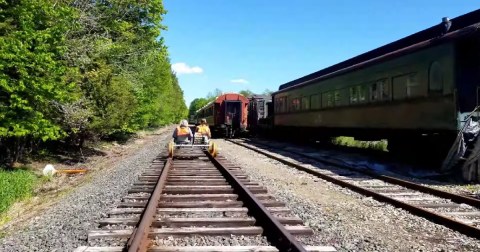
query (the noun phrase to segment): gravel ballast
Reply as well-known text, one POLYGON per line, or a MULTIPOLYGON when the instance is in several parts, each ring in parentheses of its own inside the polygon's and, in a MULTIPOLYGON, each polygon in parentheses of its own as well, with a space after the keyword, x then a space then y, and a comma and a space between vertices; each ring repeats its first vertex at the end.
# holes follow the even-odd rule
MULTIPOLYGON (((288 208, 314 230, 315 235, 298 237, 305 245, 322 246, 334 246, 340 251, 480 251, 480 242, 397 208, 363 196, 282 164, 255 152, 222 140, 215 140, 219 145, 220 154, 243 169, 253 181, 261 183, 278 200, 286 203, 288 208)), ((126 239, 120 239, 116 242, 100 240, 87 244, 87 231, 99 229, 97 221, 105 217, 108 212, 114 208, 144 169, 148 168, 154 158, 165 151, 165 141, 171 134, 167 131, 131 154, 123 158, 113 167, 97 172, 92 180, 74 189, 46 212, 31 220, 25 229, 0 240, 0 251, 72 251, 79 246, 98 245, 123 245, 126 239)), ((202 237, 197 236, 181 239, 170 237, 155 240, 156 245, 230 245, 269 244, 262 236, 202 237)))
POLYGON ((113 167, 104 169, 95 173, 91 180, 74 189, 43 214, 39 215, 27 223, 25 229, 10 235, 0 240, 0 251, 71 251, 80 246, 87 246, 87 231, 98 229, 98 220, 105 217, 107 212, 115 207, 115 206, 127 192, 128 188, 135 182, 144 169, 149 167, 153 159, 164 152, 166 141, 171 133, 170 129, 161 134, 156 136, 134 152, 115 163, 113 167))
POLYGON ((283 202, 310 227, 315 231, 315 236, 298 238, 307 245, 334 246, 339 251, 480 251, 480 241, 466 236, 440 225, 435 224, 423 218, 415 216, 403 210, 356 193, 291 167, 235 144, 221 140, 217 140, 220 155, 224 156, 230 161, 237 164, 245 170, 251 179, 263 184, 276 199, 283 202))

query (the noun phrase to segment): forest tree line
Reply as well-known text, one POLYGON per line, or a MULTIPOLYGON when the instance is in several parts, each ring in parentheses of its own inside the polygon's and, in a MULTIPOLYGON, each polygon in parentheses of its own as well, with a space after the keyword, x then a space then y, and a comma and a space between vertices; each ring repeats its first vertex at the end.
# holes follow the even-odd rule
POLYGON ((167 49, 161 36, 161 31, 167 28, 161 24, 166 13, 161 0, 138 1, 134 0, 42 0, 28 1, 0 0, 0 164, 11 164, 25 154, 37 150, 40 146, 50 143, 81 147, 85 140, 103 138, 117 134, 132 133, 139 130, 175 122, 186 116, 187 110, 178 80, 172 71, 167 49))

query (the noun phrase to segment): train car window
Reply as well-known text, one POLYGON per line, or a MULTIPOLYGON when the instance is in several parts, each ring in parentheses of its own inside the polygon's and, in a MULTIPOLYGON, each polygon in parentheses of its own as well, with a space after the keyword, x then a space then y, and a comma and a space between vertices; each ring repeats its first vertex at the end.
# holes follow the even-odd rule
POLYGON ((209 107, 211 108, 206 109, 206 117, 211 116, 213 116, 213 107, 209 107))
POLYGON ((378 91, 378 100, 389 100, 390 98, 390 89, 386 79, 382 79, 377 81, 376 84, 378 91))
POLYGON ((429 91, 433 93, 438 92, 442 93, 443 89, 443 79, 442 70, 440 65, 439 62, 435 61, 431 63, 429 71, 429 91))
POLYGON ((335 90, 334 93, 334 106, 337 106, 341 105, 341 97, 340 90, 335 90))
POLYGON ((334 104, 334 97, 333 92, 327 92, 322 94, 322 107, 332 107, 334 104))
POLYGON ((286 101, 286 97, 282 97, 278 99, 278 112, 281 113, 287 112, 286 108, 287 106, 286 101))
POLYGON ((296 111, 300 110, 300 100, 299 98, 295 98, 291 100, 290 107, 290 111, 296 111))
POLYGON ((332 92, 328 92, 327 95, 327 107, 333 107, 334 105, 334 96, 332 92))
POLYGON ((349 94, 350 100, 350 104, 356 104, 358 101, 358 95, 357 88, 355 85, 354 87, 350 87, 349 89, 350 95, 349 94))
POLYGON ((285 112, 285 97, 279 97, 281 98, 277 98, 275 104, 276 110, 278 113, 282 113, 285 112))
POLYGON ((328 92, 324 93, 322 93, 322 108, 324 108, 328 107, 328 92))
POLYGON ((392 78, 393 88, 393 96, 394 100, 398 100, 405 99, 407 96, 407 81, 408 75, 400 75, 402 76, 397 76, 392 78))
POLYGON ((358 100, 361 104, 362 103, 366 102, 367 98, 368 87, 367 89, 366 85, 360 85, 358 86, 357 87, 358 96, 358 100))
POLYGON ((370 85, 370 101, 375 102, 379 99, 379 92, 378 85, 376 82, 370 85))
POLYGON ((421 91, 419 83, 417 79, 417 75, 416 73, 412 73, 407 76, 407 81, 406 85, 407 89, 407 96, 410 97, 415 97, 421 95, 421 91))
POLYGON ((283 108, 283 99, 281 98, 277 98, 276 104, 275 105, 278 113, 282 113, 283 111, 282 106, 283 108))
POLYGON ((313 94, 310 98, 310 108, 313 109, 317 109, 321 108, 321 106, 320 95, 318 94, 314 95, 313 94))
POLYGON ((310 102, 308 97, 302 97, 301 102, 301 110, 309 110, 310 108, 310 102))
POLYGON ((415 97, 421 95, 421 88, 418 81, 417 74, 418 73, 410 73, 403 75, 394 77, 392 81, 393 85, 393 95, 395 100, 406 99, 404 98, 411 97, 415 97))

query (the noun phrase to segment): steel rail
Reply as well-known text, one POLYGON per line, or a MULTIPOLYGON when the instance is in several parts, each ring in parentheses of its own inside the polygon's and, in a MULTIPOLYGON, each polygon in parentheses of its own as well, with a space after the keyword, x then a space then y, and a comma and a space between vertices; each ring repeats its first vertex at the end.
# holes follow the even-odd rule
MULTIPOLYGON (((471 197, 465 196, 460 195, 418 184, 408 181, 385 175, 377 174, 375 172, 353 168, 347 165, 334 162, 324 159, 310 156, 302 153, 289 151, 292 153, 309 159, 350 170, 356 172, 364 174, 372 177, 378 179, 394 184, 398 185, 414 190, 444 198, 452 200, 453 202, 467 204, 475 207, 480 208, 480 200, 471 197)), ((251 141, 253 143, 271 148, 276 148, 265 144, 251 141)))
POLYGON ((149 244, 148 238, 151 226, 155 218, 156 210, 159 203, 162 192, 165 186, 169 171, 171 167, 172 163, 172 158, 169 157, 165 162, 164 166, 158 179, 154 189, 149 198, 146 207, 141 216, 138 224, 134 230, 127 243, 124 251, 133 252, 143 252, 147 251, 149 244))
POLYGON ((236 144, 259 153, 282 163, 296 168, 323 179, 367 196, 369 196, 377 200, 385 202, 406 210, 414 214, 430 220, 435 223, 440 224, 469 236, 480 239, 480 229, 474 227, 464 223, 455 220, 446 216, 440 215, 431 211, 397 200, 381 194, 332 177, 306 167, 280 158, 266 152, 238 142, 230 140, 229 141, 236 144))
POLYGON ((205 152, 210 160, 230 183, 239 196, 246 205, 250 212, 254 217, 259 225, 263 227, 265 236, 269 239, 271 243, 281 251, 298 252, 306 252, 306 250, 265 207, 246 186, 227 169, 223 165, 219 160, 206 151, 205 152))

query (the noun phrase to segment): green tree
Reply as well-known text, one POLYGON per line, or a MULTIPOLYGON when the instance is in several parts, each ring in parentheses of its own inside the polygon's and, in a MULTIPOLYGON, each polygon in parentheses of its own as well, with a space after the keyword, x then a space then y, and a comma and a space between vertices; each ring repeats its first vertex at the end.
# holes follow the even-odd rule
POLYGON ((172 72, 167 50, 160 32, 167 28, 162 25, 163 17, 166 13, 161 0, 141 1, 134 0, 88 1, 39 0, 33 1, 20 1, 0 0, 0 161, 15 160, 27 145, 32 146, 42 141, 57 140, 66 137, 66 142, 81 146, 87 137, 133 132, 140 129, 167 124, 185 117, 188 111, 176 76, 172 72))
POLYGON ((251 90, 245 89, 247 90, 243 90, 239 91, 239 93, 246 97, 248 97, 252 95, 254 95, 254 94, 251 90))
POLYGON ((270 95, 275 91, 268 90, 270 89, 265 89, 263 93, 263 95, 270 95))
POLYGON ((223 92, 219 89, 217 88, 212 92, 210 92, 208 93, 206 99, 207 97, 208 102, 212 101, 216 99, 216 97, 221 96, 223 92))
POLYGON ((167 50, 162 39, 157 39, 165 28, 161 23, 165 12, 161 0, 148 1, 118 0, 112 1, 83 1, 77 7, 80 19, 76 20, 79 28, 69 34, 68 41, 71 49, 68 55, 72 68, 79 69, 75 77, 81 88, 84 95, 90 102, 93 115, 91 119, 91 124, 88 128, 92 133, 102 136, 112 134, 116 132, 133 132, 139 129, 170 123, 186 113, 186 105, 176 103, 183 100, 183 93, 179 90, 178 81, 172 73, 167 50))
POLYGON ((73 13, 71 9, 61 4, 56 5, 54 0, 22 1, 12 1, 0 0, 0 136, 1 160, 10 162, 15 161, 20 157, 27 142, 53 140, 61 138, 64 134, 61 128, 54 120, 56 111, 51 106, 53 102, 67 102, 73 98, 71 94, 75 88, 73 84, 64 78, 67 69, 62 57, 65 51, 64 34, 68 31, 73 13))
POLYGON ((196 111, 204 106, 209 102, 207 98, 197 98, 191 101, 189 108, 189 115, 194 115, 196 111))
POLYGON ((174 110, 173 116, 174 120, 177 121, 181 119, 186 118, 188 115, 188 110, 185 101, 183 91, 180 86, 178 80, 178 79, 172 71, 172 77, 173 93, 172 97, 174 98, 173 104, 173 112, 174 110))

